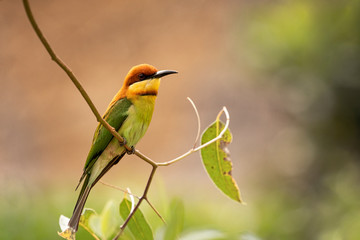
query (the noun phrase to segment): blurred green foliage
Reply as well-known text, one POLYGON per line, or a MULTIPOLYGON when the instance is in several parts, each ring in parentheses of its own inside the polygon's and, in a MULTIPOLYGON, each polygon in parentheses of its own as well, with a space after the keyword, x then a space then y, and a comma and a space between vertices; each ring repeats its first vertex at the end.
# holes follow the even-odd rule
POLYGON ((336 170, 346 162, 358 161, 356 157, 350 157, 360 153, 359 143, 360 135, 360 102, 358 98, 360 91, 360 29, 357 25, 360 21, 360 0, 345 1, 281 1, 277 4, 266 6, 257 11, 251 17, 251 23, 245 26, 245 31, 246 45, 251 47, 247 49, 247 56, 252 69, 265 78, 264 84, 276 85, 279 89, 280 96, 283 100, 283 110, 311 135, 315 142, 318 153, 314 168, 318 173, 336 170), (349 154, 349 157, 343 157, 342 154, 349 154), (334 154, 340 156, 334 158, 334 154))
MULTIPOLYGON (((281 187, 271 188, 260 193, 263 198, 254 199, 245 207, 237 208, 238 203, 232 202, 225 197, 219 201, 212 200, 203 202, 195 201, 190 197, 171 201, 167 200, 166 206, 161 206, 155 201, 155 207, 168 209, 166 212, 159 210, 169 225, 164 226, 152 210, 147 208, 143 209, 157 239, 164 239, 164 228, 173 228, 175 233, 180 231, 180 239, 300 239, 351 239, 357 239, 360 233, 360 216, 359 205, 360 193, 356 190, 360 180, 357 176, 357 169, 349 168, 344 171, 323 179, 324 192, 316 197, 307 195, 299 196, 286 194, 281 187)), ((57 221, 64 208, 72 210, 73 202, 67 197, 63 197, 69 195, 66 188, 58 188, 24 195, 23 192, 14 192, 0 199, 0 207, 2 211, 0 222, 3 231, 0 231, 0 239, 61 239, 56 233, 60 228, 57 221)), ((76 239, 93 239, 81 226, 76 239)), ((106 199, 96 198, 94 200, 103 202, 96 204, 90 201, 90 205, 95 205, 97 211, 101 212, 106 199)), ((115 199, 114 203, 119 204, 121 199, 115 199)))
POLYGON ((359 198, 359 191, 356 183, 359 182, 360 133, 360 29, 357 25, 360 21, 360 1, 351 0, 349 1, 283 1, 256 6, 247 15, 239 17, 239 27, 237 31, 247 48, 239 47, 239 58, 244 58, 252 72, 261 80, 262 85, 276 89, 279 98, 277 109, 291 120, 293 124, 306 138, 306 144, 310 145, 311 149, 303 147, 304 151, 312 152, 308 156, 310 164, 299 175, 296 180, 279 177, 272 190, 276 189, 276 194, 265 193, 267 204, 260 204, 257 209, 264 214, 264 220, 259 226, 257 233, 267 239, 356 239, 360 236, 359 223, 360 206, 356 203, 359 198), (283 204, 272 204, 283 200, 283 204))

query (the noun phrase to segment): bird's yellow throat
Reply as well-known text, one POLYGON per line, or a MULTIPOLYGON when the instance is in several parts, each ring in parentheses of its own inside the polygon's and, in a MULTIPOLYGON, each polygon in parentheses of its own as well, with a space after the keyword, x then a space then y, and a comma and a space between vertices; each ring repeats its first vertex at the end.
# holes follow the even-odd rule
POLYGON ((160 79, 156 78, 152 79, 151 79, 143 81, 137 82, 129 86, 126 92, 126 97, 130 100, 136 98, 140 96, 157 96, 158 91, 160 84, 160 79))

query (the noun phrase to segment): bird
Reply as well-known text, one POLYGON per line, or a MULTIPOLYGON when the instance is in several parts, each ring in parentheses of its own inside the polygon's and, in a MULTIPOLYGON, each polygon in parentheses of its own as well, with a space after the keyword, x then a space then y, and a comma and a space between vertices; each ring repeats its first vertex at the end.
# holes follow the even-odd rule
POLYGON ((124 146, 124 144, 132 148, 133 152, 135 146, 144 135, 151 121, 160 83, 160 78, 177 73, 177 71, 169 70, 163 70, 159 71, 151 65, 147 64, 141 64, 132 67, 126 76, 121 88, 113 98, 103 116, 103 119, 109 123, 124 139, 124 143, 120 143, 100 122, 96 129, 88 155, 83 169, 83 173, 76 188, 77 189, 82 182, 81 190, 74 208, 72 216, 69 221, 68 226, 73 232, 77 232, 81 215, 87 199, 91 190, 103 175, 108 172, 110 168, 117 164, 126 153, 131 153, 124 146))

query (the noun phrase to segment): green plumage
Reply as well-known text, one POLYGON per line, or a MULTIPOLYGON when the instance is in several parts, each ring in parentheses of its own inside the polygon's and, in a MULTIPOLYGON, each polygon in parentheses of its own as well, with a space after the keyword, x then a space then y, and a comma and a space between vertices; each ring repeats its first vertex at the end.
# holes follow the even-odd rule
MULTIPOLYGON (((125 148, 121 146, 117 139, 101 124, 99 124, 94 134, 92 145, 85 164, 83 173, 80 179, 79 184, 84 180, 72 217, 69 222, 69 226, 76 230, 77 230, 79 221, 83 207, 90 191, 92 188, 105 173, 114 165, 119 162, 126 152, 125 148)), ((140 96, 130 101, 129 99, 125 98, 120 99, 112 105, 104 115, 104 119, 123 137, 126 139, 129 146, 134 146, 144 135, 151 121, 156 96, 140 96)))
MULTIPOLYGON (((125 78, 123 86, 115 96, 110 106, 103 117, 126 141, 127 146, 134 147, 144 135, 150 123, 154 108, 155 101, 160 83, 160 78, 170 74, 178 73, 176 71, 166 70, 158 71, 153 66, 146 64, 140 64, 131 69, 125 78)), ((69 228, 75 233, 78 229, 80 217, 86 201, 91 189, 108 170, 113 166, 119 162, 122 157, 126 154, 126 148, 101 124, 99 124, 94 134, 92 145, 85 163, 84 170, 79 182, 78 186, 83 182, 81 190, 71 218, 68 224, 69 228)))
MULTIPOLYGON (((97 158, 103 152, 110 142, 113 136, 102 124, 99 124, 94 134, 92 145, 87 158, 84 168, 84 172, 88 172, 90 170, 97 158)), ((114 103, 106 113, 103 117, 105 121, 106 120, 117 132, 127 117, 129 107, 133 104, 127 98, 123 98, 114 103)))

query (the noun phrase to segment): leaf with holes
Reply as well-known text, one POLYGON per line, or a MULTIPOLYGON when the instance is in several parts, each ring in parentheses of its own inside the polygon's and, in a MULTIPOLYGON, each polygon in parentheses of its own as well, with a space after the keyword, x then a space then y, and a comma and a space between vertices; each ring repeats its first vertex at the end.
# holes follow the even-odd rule
MULTIPOLYGON (((231 173, 232 169, 232 163, 229 157, 229 151, 226 147, 232 142, 232 135, 229 129, 227 129, 222 137, 222 138, 202 149, 201 150, 201 155, 205 168, 209 175, 212 180, 219 189, 225 194, 232 199, 241 203, 242 202, 239 189, 231 173)), ((208 142, 217 137, 224 128, 224 124, 218 119, 206 129, 202 135, 201 140, 201 144, 208 142)))

